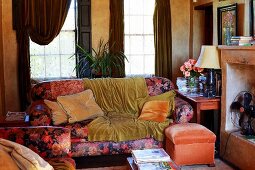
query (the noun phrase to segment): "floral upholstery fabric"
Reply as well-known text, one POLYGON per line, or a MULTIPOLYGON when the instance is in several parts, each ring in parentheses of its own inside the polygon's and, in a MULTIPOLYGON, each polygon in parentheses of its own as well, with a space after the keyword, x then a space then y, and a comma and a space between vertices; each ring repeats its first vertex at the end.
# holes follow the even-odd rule
POLYGON ((8 128, 0 128, 0 138, 3 138, 20 144, 25 146, 29 148, 38 154, 43 158, 62 157, 70 156, 71 143, 70 134, 70 130, 66 128, 56 127, 12 127, 8 128))
POLYGON ((88 127, 87 125, 93 120, 91 119, 89 120, 85 120, 80 122, 76 122, 72 124, 67 124, 62 126, 66 128, 67 128, 71 130, 71 139, 83 139, 87 141, 88 141, 88 127))
POLYGON ((174 84, 169 79, 161 77, 152 77, 150 78, 145 78, 146 84, 147 84, 148 92, 150 96, 153 96, 161 94, 171 90, 174 90, 174 84))
POLYGON ((82 83, 81 79, 73 79, 69 80, 65 80, 53 81, 45 82, 37 84, 33 87, 31 92, 31 96, 33 100, 45 99, 52 100, 56 100, 57 97, 60 96, 78 93, 85 90, 84 89, 83 82, 82 83))
POLYGON ((174 122, 177 123, 186 123, 190 121, 192 119, 193 115, 193 109, 191 105, 187 102, 178 97, 176 97, 175 100, 175 111, 174 111, 175 113, 173 114, 174 118, 174 122))
POLYGON ((45 104, 43 100, 40 100, 33 102, 29 108, 28 108, 27 112, 29 113, 30 117, 29 116, 30 122, 30 124, 33 126, 48 126, 53 125, 51 117, 52 117, 50 108, 45 104))
POLYGON ((72 143, 72 150, 71 148, 72 156, 75 157, 87 156, 106 155, 118 154, 131 153, 132 148, 133 149, 143 149, 158 148, 162 148, 163 146, 162 142, 160 142, 152 138, 145 138, 147 139, 134 140, 130 141, 116 142, 111 142, 107 141, 103 142, 83 142, 81 141, 72 143))

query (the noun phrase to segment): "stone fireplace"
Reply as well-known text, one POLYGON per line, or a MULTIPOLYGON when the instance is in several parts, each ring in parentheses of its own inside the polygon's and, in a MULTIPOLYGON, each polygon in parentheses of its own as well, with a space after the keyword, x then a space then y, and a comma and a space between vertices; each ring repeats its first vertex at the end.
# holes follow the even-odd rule
POLYGON ((241 135, 238 126, 237 128, 238 121, 234 114, 233 116, 230 111, 230 106, 239 92, 244 91, 249 91, 255 94, 255 46, 250 47, 230 46, 219 46, 221 53, 222 82, 222 93, 221 118, 220 147, 220 156, 234 165, 241 169, 255 169, 255 143, 248 141, 245 137, 241 135))

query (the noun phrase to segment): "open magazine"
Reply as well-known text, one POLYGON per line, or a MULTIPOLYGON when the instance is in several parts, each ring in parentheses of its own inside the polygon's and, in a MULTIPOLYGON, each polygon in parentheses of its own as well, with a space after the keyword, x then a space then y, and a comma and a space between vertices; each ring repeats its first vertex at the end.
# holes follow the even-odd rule
POLYGON ((145 163, 162 162, 169 162, 171 161, 170 156, 166 153, 164 149, 160 148, 158 149, 153 149, 137 150, 132 150, 132 156, 136 164, 145 163))

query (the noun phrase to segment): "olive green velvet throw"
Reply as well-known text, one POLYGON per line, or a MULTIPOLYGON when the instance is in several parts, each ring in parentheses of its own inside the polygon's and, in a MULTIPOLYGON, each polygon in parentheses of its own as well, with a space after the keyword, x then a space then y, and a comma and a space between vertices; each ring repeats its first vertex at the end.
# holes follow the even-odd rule
POLYGON ((88 79, 84 79, 84 85, 85 89, 91 89, 93 92, 96 101, 103 111, 107 116, 113 116, 120 115, 124 117, 133 118, 138 118, 138 100, 145 98, 148 94, 146 84, 144 78, 110 78, 88 79))
POLYGON ((95 99, 97 103, 101 108, 104 111, 105 115, 95 119, 88 125, 89 131, 88 137, 89 141, 116 141, 114 142, 140 139, 153 136, 156 140, 163 141, 163 134, 164 130, 169 124, 169 118, 164 122, 160 123, 151 121, 139 120, 137 119, 139 115, 139 103, 148 97, 148 93, 146 83, 144 78, 106 78, 102 79, 84 79, 84 89, 90 89, 93 91, 95 99))

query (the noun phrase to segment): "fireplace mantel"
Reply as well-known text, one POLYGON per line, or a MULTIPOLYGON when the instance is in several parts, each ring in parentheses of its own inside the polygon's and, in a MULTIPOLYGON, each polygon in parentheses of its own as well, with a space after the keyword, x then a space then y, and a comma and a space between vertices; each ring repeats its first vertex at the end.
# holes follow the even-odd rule
POLYGON ((238 132, 239 128, 234 125, 233 120, 233 116, 231 116, 230 107, 231 104, 240 91, 249 91, 255 94, 255 46, 248 47, 234 46, 219 46, 221 53, 222 82, 222 95, 221 99, 222 103, 221 108, 221 134, 220 132, 221 143, 220 154, 222 158, 230 162, 241 169, 255 169, 255 144, 247 140, 238 132))

